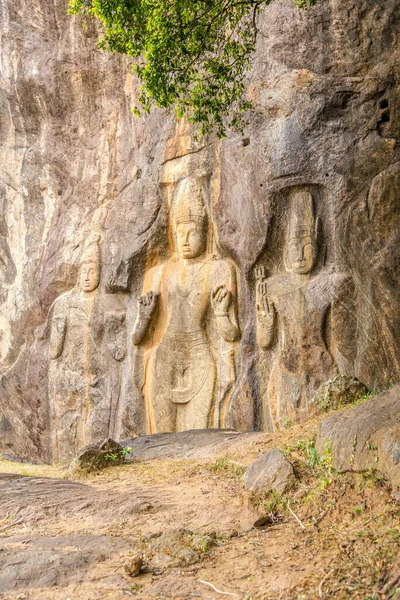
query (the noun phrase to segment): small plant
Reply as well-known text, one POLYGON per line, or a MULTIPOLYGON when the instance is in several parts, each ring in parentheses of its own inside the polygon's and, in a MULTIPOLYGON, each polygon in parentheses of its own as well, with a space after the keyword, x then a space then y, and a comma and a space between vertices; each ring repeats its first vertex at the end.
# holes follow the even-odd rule
POLYGON ((242 478, 244 471, 243 467, 231 461, 224 457, 218 459, 207 467, 210 472, 214 473, 219 476, 237 480, 238 481, 242 478))
POLYGON ((369 488, 374 487, 385 488, 387 484, 387 481, 385 476, 374 468, 375 467, 371 467, 363 471, 358 474, 359 482, 358 481, 360 488, 365 487, 369 488))
POLYGON ((301 453, 302 457, 297 465, 299 469, 306 467, 307 472, 313 474, 317 477, 318 485, 322 490, 333 483, 334 476, 332 444, 328 441, 325 445, 322 454, 319 454, 315 446, 316 437, 306 440, 298 440, 293 444, 289 445, 281 450, 288 456, 293 452, 301 453))
POLYGON ((109 453, 105 455, 105 460, 107 460, 109 462, 114 462, 120 459, 120 455, 119 455, 115 453, 109 453))
POLYGON ((387 532, 388 535, 392 538, 394 542, 400 542, 400 530, 398 529, 389 529, 387 532))
POLYGON ((277 523, 282 522, 287 508, 288 499, 284 497, 275 490, 270 490, 263 493, 254 493, 250 498, 250 504, 259 509, 261 509, 268 519, 270 523, 277 523))
POLYGON ((129 447, 123 447, 121 451, 115 452, 111 452, 105 455, 105 460, 111 463, 115 463, 116 462, 120 463, 125 461, 126 457, 128 456, 132 449, 132 448, 128 446, 129 447))
POLYGON ((376 390, 368 390, 366 393, 357 398, 353 404, 356 405, 361 404, 367 400, 371 399, 373 397, 378 394, 378 391, 376 390))
POLYGON ((367 447, 370 451, 374 453, 374 462, 377 463, 379 462, 379 457, 377 452, 378 450, 377 446, 375 445, 370 441, 367 442, 367 447))
POLYGON ((138 585, 131 585, 130 587, 130 591, 134 594, 139 591, 140 591, 141 587, 138 585))
POLYGON ((308 440, 297 440, 294 444, 290 445, 283 449, 283 452, 286 454, 290 453, 294 451, 300 451, 300 453, 304 455, 307 466, 312 470, 321 464, 322 460, 317 451, 315 447, 315 437, 308 440))

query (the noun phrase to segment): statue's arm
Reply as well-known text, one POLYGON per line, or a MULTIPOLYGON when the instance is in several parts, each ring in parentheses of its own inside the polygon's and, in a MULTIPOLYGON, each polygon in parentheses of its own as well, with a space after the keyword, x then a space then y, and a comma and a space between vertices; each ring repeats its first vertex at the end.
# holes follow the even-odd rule
POLYGON ((256 288, 256 302, 257 324, 257 342, 259 347, 266 350, 270 348, 274 345, 276 338, 275 332, 277 319, 275 306, 267 294, 267 281, 258 281, 256 288))
POLYGON ((67 327, 67 319, 66 315, 55 315, 52 320, 51 329, 50 341, 49 348, 49 357, 52 361, 60 357, 63 351, 67 327))
POLYGON ((138 298, 137 305, 137 314, 132 333, 132 342, 135 347, 141 345, 144 340, 150 324, 158 299, 160 287, 160 280, 161 272, 157 267, 150 270, 146 276, 143 289, 142 296, 138 298))
POLYGON ((221 283, 214 288, 211 292, 211 302, 218 330, 222 338, 228 342, 233 342, 237 340, 240 334, 236 319, 237 303, 237 296, 236 275, 233 266, 229 265, 227 272, 223 278, 221 283))
MULTIPOLYGON (((233 342, 237 340, 239 336, 239 330, 235 323, 232 322, 228 311, 222 310, 218 308, 213 312, 216 318, 217 326, 219 332, 221 336, 224 340, 229 342, 233 342)), ((225 293, 226 289, 225 291, 220 290, 220 293, 225 293)))
POLYGON ((151 290, 138 299, 138 310, 136 319, 132 333, 132 341, 133 345, 138 346, 142 343, 146 335, 157 300, 158 295, 153 293, 151 290))

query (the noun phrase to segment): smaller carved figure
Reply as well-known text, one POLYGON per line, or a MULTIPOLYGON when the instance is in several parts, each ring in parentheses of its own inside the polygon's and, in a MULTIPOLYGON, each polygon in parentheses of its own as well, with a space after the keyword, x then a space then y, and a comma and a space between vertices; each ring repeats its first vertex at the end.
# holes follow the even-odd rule
POLYGON ((313 200, 310 192, 298 192, 293 196, 288 231, 285 261, 286 273, 268 277, 264 266, 256 268, 257 338, 259 347, 273 355, 273 363, 268 386, 268 406, 273 429, 277 428, 287 421, 298 421, 307 417, 309 400, 321 384, 340 372, 350 375, 352 367, 352 331, 348 308, 352 298, 352 282, 346 275, 325 269, 315 271, 318 255, 318 220, 314 220, 313 200))
POLYGON ((208 251, 209 226, 201 189, 197 181, 186 180, 181 186, 173 213, 173 227, 177 252, 165 263, 153 269, 146 274, 142 297, 138 300, 138 313, 131 340, 136 348, 136 362, 135 375, 137 386, 145 397, 147 426, 148 433, 175 431, 220 426, 224 402, 235 379, 234 362, 234 343, 239 335, 236 317, 236 279, 234 266, 227 259, 219 258, 208 251))
POLYGON ((56 300, 52 308, 51 331, 49 350, 50 365, 49 372, 49 391, 54 457, 55 461, 66 462, 72 459, 79 450, 88 443, 115 435, 117 425, 120 388, 120 363, 125 358, 126 348, 125 310, 119 299, 115 296, 99 293, 101 270, 99 239, 97 235, 94 240, 89 242, 82 254, 77 285, 71 291, 64 294, 56 300))

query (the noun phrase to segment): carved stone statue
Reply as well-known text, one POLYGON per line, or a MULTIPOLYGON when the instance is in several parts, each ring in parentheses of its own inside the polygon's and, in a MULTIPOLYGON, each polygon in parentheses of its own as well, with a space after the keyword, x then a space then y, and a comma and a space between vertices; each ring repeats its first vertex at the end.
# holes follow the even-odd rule
POLYGON ((307 417, 309 401, 319 386, 339 373, 352 374, 352 318, 348 308, 352 299, 352 283, 348 276, 325 269, 316 269, 318 254, 318 221, 314 220, 313 200, 309 192, 298 192, 293 196, 288 230, 286 254, 286 273, 267 278, 264 266, 256 268, 257 338, 259 347, 272 353, 272 366, 267 393, 270 425, 275 429, 289 421, 299 421, 307 417))
POLYGON ((55 301, 51 311, 51 332, 49 350, 49 394, 54 456, 54 461, 67 462, 86 444, 111 436, 117 437, 120 388, 120 362, 125 358, 126 346, 125 309, 118 297, 99 293, 101 268, 99 242, 97 238, 86 246, 82 254, 77 285, 55 301))
POLYGON ((142 296, 139 300, 137 317, 132 336, 133 343, 136 347, 136 361, 135 374, 136 384, 144 395, 146 410, 147 433, 179 431, 220 426, 229 391, 235 379, 234 343, 239 336, 236 314, 236 275, 234 266, 230 261, 218 257, 209 249, 212 235, 211 225, 208 221, 202 191, 197 181, 187 179, 181 184, 172 214, 172 226, 177 252, 166 262, 152 269, 146 274, 142 296))

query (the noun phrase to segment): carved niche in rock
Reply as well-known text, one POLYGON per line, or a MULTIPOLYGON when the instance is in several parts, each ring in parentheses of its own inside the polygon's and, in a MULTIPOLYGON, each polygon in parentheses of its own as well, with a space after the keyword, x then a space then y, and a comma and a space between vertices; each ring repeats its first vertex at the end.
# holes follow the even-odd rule
POLYGON ((237 320, 237 288, 235 267, 230 261, 217 255, 213 247, 212 225, 208 217, 202 188, 198 179, 185 179, 179 185, 175 204, 171 212, 175 251, 172 257, 164 263, 149 270, 145 277, 142 295, 138 302, 138 311, 132 337, 136 349, 134 374, 136 386, 142 391, 145 400, 147 433, 170 432, 223 426, 230 391, 235 380, 235 343, 239 336, 237 320))
POLYGON ((49 394, 51 427, 54 461, 65 462, 72 460, 85 445, 110 437, 118 437, 121 406, 121 371, 126 352, 125 308, 118 297, 100 292, 101 264, 99 242, 97 238, 86 246, 82 254, 77 285, 55 301, 51 310, 51 332, 49 350, 49 394))
POLYGON ((353 348, 355 336, 352 319, 354 313, 351 307, 354 290, 350 277, 318 263, 319 220, 314 217, 313 198, 307 190, 293 193, 288 227, 285 258, 286 272, 268 277, 264 265, 256 267, 257 339, 259 347, 272 355, 267 392, 267 423, 274 431, 289 421, 301 421, 307 418, 311 399, 320 385, 338 374, 353 375, 353 348))

